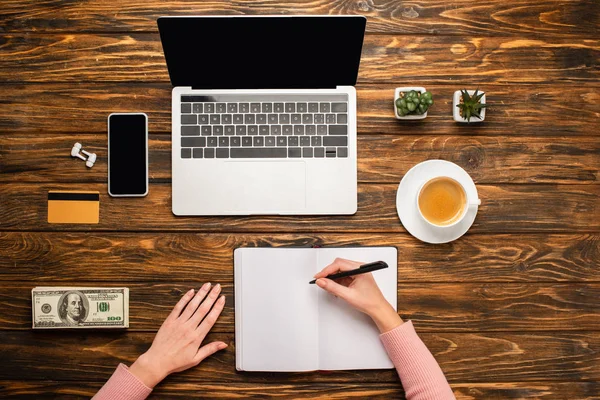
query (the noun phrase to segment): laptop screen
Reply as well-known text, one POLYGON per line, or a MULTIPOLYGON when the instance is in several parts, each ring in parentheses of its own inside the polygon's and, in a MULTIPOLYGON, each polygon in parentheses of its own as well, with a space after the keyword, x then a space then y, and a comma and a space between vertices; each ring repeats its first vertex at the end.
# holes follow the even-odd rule
POLYGON ((332 88, 343 85, 355 86, 357 78, 366 23, 366 18, 362 16, 205 16, 199 17, 159 17, 158 26, 172 86, 190 86, 196 89, 251 89, 290 88, 332 88))

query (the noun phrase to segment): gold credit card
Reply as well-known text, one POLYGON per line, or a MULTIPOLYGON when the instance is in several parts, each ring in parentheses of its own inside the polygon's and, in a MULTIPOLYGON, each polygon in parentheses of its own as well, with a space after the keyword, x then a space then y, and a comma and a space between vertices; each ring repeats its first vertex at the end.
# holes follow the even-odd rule
POLYGON ((48 191, 48 223, 99 224, 99 192, 81 191, 48 191))

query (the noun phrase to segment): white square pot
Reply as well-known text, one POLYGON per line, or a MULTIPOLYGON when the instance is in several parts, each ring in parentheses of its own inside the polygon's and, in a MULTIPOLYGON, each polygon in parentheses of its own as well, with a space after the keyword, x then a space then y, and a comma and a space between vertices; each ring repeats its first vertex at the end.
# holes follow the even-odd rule
POLYGON ((397 112, 396 104, 396 100, 400 97, 400 92, 408 92, 412 90, 422 93, 426 92, 426 89, 423 87, 399 87, 395 89, 394 101, 393 105, 394 109, 394 114, 398 120, 418 120, 426 118, 427 112, 421 115, 412 115, 400 116, 397 112))
MULTIPOLYGON (((454 92, 453 99, 453 117, 454 121, 463 123, 467 123, 467 119, 462 117, 460 114, 460 110, 457 106, 460 102, 460 98, 463 96, 460 90, 454 92)), ((485 118, 486 108, 482 108, 480 113, 481 119, 474 117, 470 118, 470 123, 478 123, 482 122, 485 118)), ((480 100, 481 104, 486 104, 486 97, 485 92, 480 91, 477 93, 484 93, 480 100)), ((468 95, 473 95, 475 92, 475 90, 467 90, 468 95)))

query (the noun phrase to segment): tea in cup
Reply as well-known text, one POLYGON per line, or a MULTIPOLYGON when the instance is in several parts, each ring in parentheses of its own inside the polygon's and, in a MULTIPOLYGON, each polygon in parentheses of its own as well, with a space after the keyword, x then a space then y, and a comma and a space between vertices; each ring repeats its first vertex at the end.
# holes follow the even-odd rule
POLYGON ((456 225, 464 218, 469 207, 480 205, 480 199, 470 199, 467 192, 461 183, 454 179, 446 176, 437 176, 423 183, 417 194, 417 208, 421 216, 427 223, 436 227, 446 228, 456 225))

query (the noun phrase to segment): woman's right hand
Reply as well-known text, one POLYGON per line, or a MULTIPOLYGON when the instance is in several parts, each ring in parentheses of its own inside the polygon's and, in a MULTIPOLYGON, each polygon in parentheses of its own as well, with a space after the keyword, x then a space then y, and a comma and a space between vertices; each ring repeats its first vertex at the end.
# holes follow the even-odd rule
POLYGON ((328 275, 343 271, 353 270, 360 267, 363 263, 344 259, 336 258, 334 262, 315 275, 317 285, 332 294, 346 301, 352 306, 358 310, 370 316, 375 322, 381 333, 387 332, 402 324, 403 322, 395 310, 384 297, 371 273, 360 274, 349 277, 339 279, 335 281, 325 278, 328 275))

